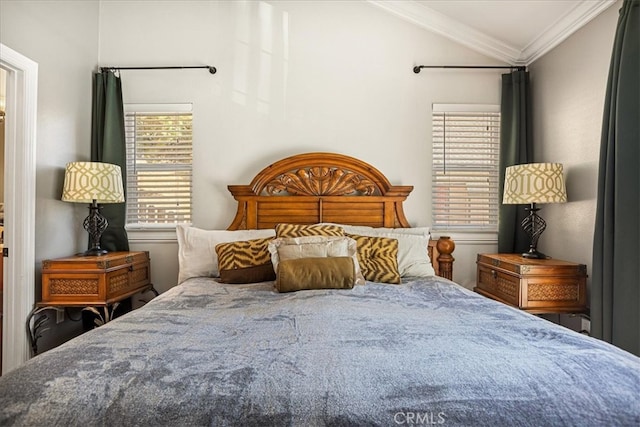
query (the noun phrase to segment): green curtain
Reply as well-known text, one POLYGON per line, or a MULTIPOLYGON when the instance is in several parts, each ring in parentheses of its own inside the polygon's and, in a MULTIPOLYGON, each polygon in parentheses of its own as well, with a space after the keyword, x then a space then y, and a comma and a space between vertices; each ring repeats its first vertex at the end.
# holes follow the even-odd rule
POLYGON ((620 11, 611 60, 604 109, 599 167, 597 206, 593 250, 591 292, 591 330, 593 335, 640 356, 640 98, 640 0, 625 0, 620 11))
POLYGON ((527 215, 523 205, 508 205, 502 204, 505 170, 509 166, 531 162, 533 157, 532 150, 532 131, 529 74, 526 70, 517 70, 507 74, 502 75, 501 114, 500 154, 499 173, 499 219, 498 252, 503 253, 520 253, 527 252, 531 241, 522 228, 521 223, 527 215))
MULTIPOLYGON (((123 177, 122 176, 126 196, 126 155, 124 121, 124 113, 122 95, 121 79, 111 71, 94 72, 93 81, 92 132, 91 147, 91 161, 115 164, 121 166, 123 177)), ((109 251, 129 251, 129 246, 127 234, 125 229, 126 207, 125 203, 119 204, 102 204, 102 213, 108 221, 108 226, 101 238, 100 247, 109 251)))

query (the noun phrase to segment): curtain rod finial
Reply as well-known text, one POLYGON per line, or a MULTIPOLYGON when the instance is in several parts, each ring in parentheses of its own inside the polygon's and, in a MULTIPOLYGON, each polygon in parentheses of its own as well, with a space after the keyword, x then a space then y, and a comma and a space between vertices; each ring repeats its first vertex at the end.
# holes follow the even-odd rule
POLYGON ((211 74, 215 74, 217 71, 216 67, 212 66, 209 66, 209 71, 211 74))
POLYGON ((419 66, 414 66, 413 69, 414 73, 418 74, 419 72, 420 74, 421 68, 420 66, 419 66))

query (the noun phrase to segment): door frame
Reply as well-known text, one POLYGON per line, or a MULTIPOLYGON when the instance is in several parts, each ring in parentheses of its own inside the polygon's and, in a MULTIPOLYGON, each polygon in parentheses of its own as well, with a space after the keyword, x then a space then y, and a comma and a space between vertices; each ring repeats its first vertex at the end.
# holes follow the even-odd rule
POLYGON ((30 352, 26 329, 26 320, 34 305, 35 291, 35 247, 36 161, 36 132, 38 73, 38 64, 25 56, 0 43, 0 66, 7 71, 6 84, 7 88, 5 126, 5 169, 12 172, 5 174, 4 202, 5 208, 4 247, 9 249, 9 257, 4 259, 4 300, 2 326, 3 332, 2 372, 6 373, 18 367, 29 359, 30 352))

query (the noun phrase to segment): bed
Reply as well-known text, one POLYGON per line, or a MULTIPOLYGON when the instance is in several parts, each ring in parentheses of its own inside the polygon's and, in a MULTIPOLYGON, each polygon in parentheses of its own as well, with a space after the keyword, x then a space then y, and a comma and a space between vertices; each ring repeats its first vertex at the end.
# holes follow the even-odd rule
POLYGON ((31 359, 23 366, 0 378, 0 425, 198 425, 284 425, 289 426, 354 425, 640 425, 640 359, 613 346, 475 294, 451 281, 454 243, 448 238, 422 246, 433 273, 422 273, 423 264, 408 265, 408 241, 430 241, 428 228, 410 229, 401 207, 412 187, 394 186, 375 168, 357 159, 336 154, 312 153, 290 157, 264 168, 249 185, 228 187, 239 205, 229 230, 179 229, 180 283, 142 307, 31 359), (365 260, 356 272, 357 255, 287 259, 274 242, 319 241, 323 244, 358 241, 359 233, 390 243, 374 254, 388 260, 387 248, 397 243, 397 272, 404 271, 399 284, 366 280, 365 284, 304 289, 307 282, 293 282, 302 289, 274 288, 281 279, 251 283, 221 283, 224 272, 227 282, 240 281, 237 274, 264 274, 267 269, 226 268, 225 248, 249 241, 269 240, 270 259, 279 276, 286 266, 316 267, 308 259, 326 263, 339 260, 348 279, 375 271, 365 260), (315 232, 338 229, 346 230, 347 236, 316 236, 315 232), (296 237, 275 236, 277 230, 309 234, 296 237), (210 265, 215 252, 217 265, 210 265))

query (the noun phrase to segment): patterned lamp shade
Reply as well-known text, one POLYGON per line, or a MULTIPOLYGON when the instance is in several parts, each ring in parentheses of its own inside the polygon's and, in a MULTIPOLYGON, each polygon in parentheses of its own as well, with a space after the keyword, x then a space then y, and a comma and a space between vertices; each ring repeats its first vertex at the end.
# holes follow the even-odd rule
POLYGON ((120 166, 108 163, 92 162, 72 162, 67 164, 65 172, 65 177, 62 198, 63 201, 83 203, 91 203, 95 200, 98 203, 104 204, 109 203, 121 203, 125 202, 121 170, 120 166))
POLYGON ((563 165, 559 163, 532 163, 506 167, 504 185, 503 204, 527 204, 536 203, 540 204, 549 203, 563 203, 567 201, 567 197, 563 175, 563 165))

